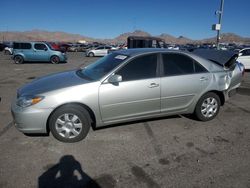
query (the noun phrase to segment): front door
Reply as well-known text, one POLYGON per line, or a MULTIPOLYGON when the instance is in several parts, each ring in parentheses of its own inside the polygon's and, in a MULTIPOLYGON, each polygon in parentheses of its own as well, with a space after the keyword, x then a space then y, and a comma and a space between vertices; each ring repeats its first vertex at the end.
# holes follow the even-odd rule
POLYGON ((160 113, 160 79, 157 74, 157 69, 158 65, 157 60, 157 54, 152 54, 148 55, 137 57, 129 62, 119 70, 114 73, 122 76, 122 81, 116 84, 108 83, 107 82, 102 84, 99 89, 99 101, 102 118, 104 123, 117 122, 124 120, 133 119, 140 116, 146 116, 152 114, 160 113))
POLYGON ((33 57, 33 61, 48 61, 50 57, 49 58, 49 53, 48 49, 46 45, 42 43, 35 43, 34 46, 33 57))

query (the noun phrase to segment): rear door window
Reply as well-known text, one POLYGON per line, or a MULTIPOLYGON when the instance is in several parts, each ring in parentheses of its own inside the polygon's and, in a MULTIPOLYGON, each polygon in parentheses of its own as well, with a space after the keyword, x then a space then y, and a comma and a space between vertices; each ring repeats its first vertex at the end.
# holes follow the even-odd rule
POLYGON ((14 43, 13 46, 14 49, 31 49, 31 44, 29 43, 14 43))
POLYGON ((163 75, 165 76, 169 76, 182 75, 200 73, 207 72, 207 71, 204 67, 194 60, 186 55, 180 54, 168 53, 170 54, 162 54, 163 66, 163 75))
POLYGON ((105 48, 103 47, 100 47, 96 48, 96 50, 101 50, 105 48))

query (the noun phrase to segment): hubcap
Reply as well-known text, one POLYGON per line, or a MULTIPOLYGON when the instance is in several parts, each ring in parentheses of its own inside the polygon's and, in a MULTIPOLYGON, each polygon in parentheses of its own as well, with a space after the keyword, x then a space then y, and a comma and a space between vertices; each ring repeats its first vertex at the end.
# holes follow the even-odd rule
POLYGON ((57 57, 53 57, 52 60, 53 63, 58 63, 58 61, 59 61, 57 57))
POLYGON ((78 136, 82 130, 82 123, 80 119, 77 115, 73 114, 70 114, 66 113, 62 115, 56 120, 55 127, 58 134, 65 138, 74 138, 78 136))
POLYGON ((212 97, 208 97, 210 98, 206 98, 203 102, 201 108, 201 112, 204 117, 208 118, 213 117, 216 113, 218 109, 218 103, 216 99, 212 97))
POLYGON ((16 63, 20 63, 21 62, 21 58, 20 57, 16 57, 16 63))

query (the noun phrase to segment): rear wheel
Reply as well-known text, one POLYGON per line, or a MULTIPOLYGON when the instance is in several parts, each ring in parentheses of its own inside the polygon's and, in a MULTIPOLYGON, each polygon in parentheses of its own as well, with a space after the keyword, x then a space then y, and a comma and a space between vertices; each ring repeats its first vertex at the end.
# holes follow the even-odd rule
POLYGON ((54 137, 60 141, 65 142, 71 143, 80 141, 86 137, 89 131, 91 123, 90 117, 88 112, 82 107, 78 105, 66 105, 56 110, 52 115, 49 121, 49 126, 50 130, 54 137))
POLYGON ((199 99, 199 100, 196 106, 195 110, 195 114, 198 119, 202 121, 208 121, 214 119, 217 115, 220 109, 221 103, 219 96, 217 94, 210 92, 205 94, 199 99))
POLYGON ((14 57, 14 62, 17 64, 22 64, 24 61, 23 57, 19 55, 18 55, 14 57))
POLYGON ((53 64, 58 64, 60 62, 60 58, 57 56, 55 55, 50 58, 50 62, 53 64))

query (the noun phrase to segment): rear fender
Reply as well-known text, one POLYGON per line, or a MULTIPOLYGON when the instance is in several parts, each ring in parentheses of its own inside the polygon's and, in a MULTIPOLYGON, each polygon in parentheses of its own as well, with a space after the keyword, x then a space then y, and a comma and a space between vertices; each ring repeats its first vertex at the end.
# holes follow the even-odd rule
POLYGON ((18 55, 23 57, 24 61, 26 61, 26 56, 22 53, 15 53, 13 56, 13 57, 18 56, 18 55))

